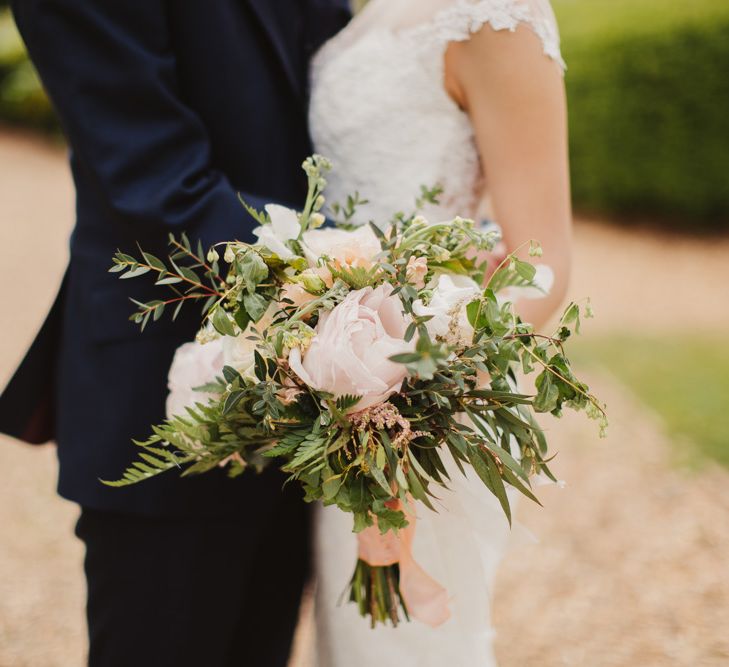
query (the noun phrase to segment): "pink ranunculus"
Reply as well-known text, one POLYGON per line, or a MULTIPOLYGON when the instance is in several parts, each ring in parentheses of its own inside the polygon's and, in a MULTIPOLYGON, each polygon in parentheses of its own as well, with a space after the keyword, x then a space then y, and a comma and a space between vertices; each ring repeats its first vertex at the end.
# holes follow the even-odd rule
POLYGON ((416 288, 421 289, 425 286, 425 276, 427 275, 428 267, 427 258, 411 256, 406 267, 406 277, 416 288))
POLYGON ((222 340, 218 338, 204 344, 196 342, 185 343, 176 350, 168 375, 168 385, 169 393, 166 404, 166 414, 168 418, 179 415, 186 416, 186 407, 193 407, 197 403, 205 404, 213 396, 193 389, 214 381, 222 372, 224 361, 222 340))
POLYGON ((394 393, 398 392, 407 373, 405 366, 388 360, 395 354, 412 351, 414 343, 405 341, 404 336, 408 325, 399 296, 392 295, 393 287, 385 283, 375 289, 369 287, 351 292, 344 300, 331 311, 322 314, 316 328, 316 335, 304 353, 298 347, 290 351, 289 360, 292 370, 308 385, 316 390, 329 392, 336 396, 349 395, 361 396, 361 400, 351 410, 357 411, 384 401, 394 393))
POLYGON ((280 295, 282 301, 285 299, 293 304, 297 309, 308 303, 316 298, 316 295, 306 291, 303 286, 297 283, 285 283, 282 287, 280 295))

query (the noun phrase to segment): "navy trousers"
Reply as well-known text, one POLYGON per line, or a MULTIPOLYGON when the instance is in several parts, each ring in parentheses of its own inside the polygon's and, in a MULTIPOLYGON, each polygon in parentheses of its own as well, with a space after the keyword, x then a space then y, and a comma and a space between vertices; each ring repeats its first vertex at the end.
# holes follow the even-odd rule
POLYGON ((307 535, 309 529, 308 510, 290 494, 283 493, 279 507, 273 508, 265 523, 255 524, 250 517, 152 517, 83 509, 75 533, 86 545, 85 569, 88 583, 89 667, 287 667, 302 591, 310 566, 307 535), (276 520, 286 517, 287 533, 279 534, 276 520))

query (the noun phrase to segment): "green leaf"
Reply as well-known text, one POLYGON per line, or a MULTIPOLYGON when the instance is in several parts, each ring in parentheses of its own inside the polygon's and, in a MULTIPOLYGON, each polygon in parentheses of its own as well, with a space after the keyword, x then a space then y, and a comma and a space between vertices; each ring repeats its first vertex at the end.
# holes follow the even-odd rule
POLYGON ((150 268, 145 266, 141 266, 137 265, 137 266, 126 273, 120 276, 120 279, 126 279, 135 278, 143 275, 149 272, 150 268))
POLYGON ((559 398, 559 389, 555 384, 551 373, 547 369, 537 377, 536 384, 538 391, 533 403, 534 411, 542 413, 552 412, 557 406, 559 398))
POLYGON ((334 499, 342 485, 343 481, 343 477, 340 473, 336 475, 331 475, 324 480, 322 484, 323 500, 330 500, 334 499))
POLYGON ((269 299, 258 293, 248 293, 243 295, 243 306, 254 323, 260 321, 267 310, 269 305, 269 299))
POLYGON ((498 499, 503 509, 510 524, 511 524, 511 511, 507 494, 503 481, 498 472, 495 462, 488 456, 484 456, 477 448, 469 447, 468 452, 468 458, 479 477, 498 499))
POLYGON ((255 374, 257 378, 261 382, 265 382, 267 375, 267 366, 265 361, 259 351, 254 349, 254 362, 255 374))
POLYGON ((189 282, 196 283, 200 283, 200 279, 198 275, 191 269, 187 267, 178 265, 176 267, 180 275, 184 278, 189 282))
POLYGON ((529 282, 532 282, 536 274, 536 270, 535 266, 528 262, 523 261, 515 257, 513 260, 514 264, 514 268, 517 274, 525 280, 529 282))
POLYGON ((224 416, 225 415, 229 414, 237 405, 245 395, 245 391, 234 391, 229 394, 226 398, 224 404, 222 412, 224 416))
POLYGON ((218 307, 215 311, 212 320, 213 326, 218 333, 229 336, 236 336, 236 331, 235 326, 231 317, 222 307, 218 307))
POLYGON ((166 270, 165 264, 158 258, 150 253, 142 252, 142 254, 147 264, 151 266, 161 272, 166 270))
POLYGON ((241 384, 243 384, 243 380, 239 372, 234 368, 229 365, 224 366, 222 371, 224 379, 229 384, 237 381, 241 384))
POLYGON ((165 277, 158 279, 155 284, 159 286, 167 285, 172 284, 176 284, 182 282, 182 278, 172 275, 168 275, 165 277))
POLYGON ((261 256, 255 250, 249 249, 238 263, 238 271, 244 282, 249 293, 254 293, 259 284, 267 278, 269 274, 269 269, 261 256))
POLYGON ((235 312, 233 316, 236 323, 239 327, 241 331, 245 331, 250 323, 252 319, 245 308, 238 308, 235 312))
POLYGON ((378 483, 380 487, 384 490, 388 497, 392 497, 392 491, 383 471, 373 462, 370 468, 370 474, 373 479, 378 483))

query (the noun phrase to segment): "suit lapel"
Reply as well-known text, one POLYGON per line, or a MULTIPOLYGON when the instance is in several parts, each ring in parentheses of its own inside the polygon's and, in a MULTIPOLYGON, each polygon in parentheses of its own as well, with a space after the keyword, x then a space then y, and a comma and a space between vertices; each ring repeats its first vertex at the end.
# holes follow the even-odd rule
POLYGON ((300 79, 290 46, 287 45, 275 15, 271 8, 271 2, 276 0, 247 0, 248 3, 258 18, 258 19, 266 31, 284 69, 287 78, 294 91, 299 95, 303 94, 302 83, 300 79))

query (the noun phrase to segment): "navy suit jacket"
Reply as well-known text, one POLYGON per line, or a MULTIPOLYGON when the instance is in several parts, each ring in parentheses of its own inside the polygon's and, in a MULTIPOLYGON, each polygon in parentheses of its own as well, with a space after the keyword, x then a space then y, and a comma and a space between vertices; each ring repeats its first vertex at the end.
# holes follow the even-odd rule
POLYGON ((90 508, 163 515, 241 512, 249 502, 259 506, 281 489, 277 474, 246 475, 236 480, 222 479, 222 472, 182 479, 173 472, 136 486, 118 490, 104 487, 98 479, 116 479, 137 455, 131 438, 146 438, 152 424, 163 420, 167 372, 176 346, 193 338, 200 321, 200 309, 190 308, 173 324, 168 317, 149 325, 143 334, 128 319, 133 307, 129 299, 159 298, 162 291, 141 279, 123 282, 107 272, 115 249, 135 251, 137 241, 148 251, 164 256, 169 232, 186 232, 206 245, 232 238, 249 240, 253 222, 237 200, 238 191, 257 205, 272 201, 302 205, 306 187, 300 164, 311 151, 306 119, 307 58, 350 18, 346 0, 13 0, 12 7, 20 30, 57 111, 70 144, 70 160, 77 193, 77 223, 70 242, 71 261, 58 298, 40 334, 0 399, 0 430, 29 442, 57 441, 60 466, 59 493, 90 508), (303 32, 303 47, 295 49, 277 3, 300 3, 291 15, 303 32))

